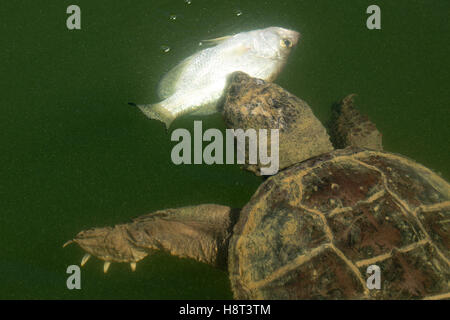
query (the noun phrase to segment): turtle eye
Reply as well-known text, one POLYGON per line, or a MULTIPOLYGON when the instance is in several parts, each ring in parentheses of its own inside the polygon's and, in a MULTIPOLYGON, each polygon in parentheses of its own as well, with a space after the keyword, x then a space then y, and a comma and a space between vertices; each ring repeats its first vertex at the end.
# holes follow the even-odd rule
POLYGON ((280 42, 281 46, 286 48, 290 48, 292 46, 292 42, 288 39, 282 39, 280 42))

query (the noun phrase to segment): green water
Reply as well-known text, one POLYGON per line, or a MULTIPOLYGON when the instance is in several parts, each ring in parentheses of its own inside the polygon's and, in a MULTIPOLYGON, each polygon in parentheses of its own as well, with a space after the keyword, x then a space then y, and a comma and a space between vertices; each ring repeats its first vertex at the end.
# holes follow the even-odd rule
MULTIPOLYGON (((211 202, 239 207, 245 204, 260 183, 261 179, 234 166, 174 166, 169 159, 172 143, 162 124, 145 118, 139 111, 126 105, 128 101, 157 102, 156 87, 161 76, 172 66, 195 51, 199 40, 269 26, 280 26, 300 31, 304 37, 276 82, 308 102, 321 120, 328 120, 332 103, 350 93, 358 93, 358 107, 373 120, 383 134, 385 148, 412 158, 450 179, 449 155, 450 111, 448 18, 450 0, 420 1, 347 1, 325 0, 260 1, 207 1, 195 0, 189 5, 182 1, 85 1, 3 1, 0 12, 1 60, 0 175, 0 298, 39 298, 226 299, 232 296, 226 272, 186 259, 180 259, 159 253, 140 262, 135 273, 130 272, 128 265, 112 264, 109 273, 104 276, 101 261, 92 258, 82 270, 82 289, 69 291, 66 287, 66 266, 79 263, 83 253, 76 245, 62 249, 61 245, 82 229, 125 222, 133 217, 162 208, 211 202), (382 8, 382 30, 370 31, 365 26, 367 6, 375 3, 382 8), (70 31, 66 28, 66 7, 71 4, 79 4, 82 14, 82 30, 70 31), (171 50, 165 54, 160 46, 169 46, 171 50), (175 13, 177 20, 168 18, 175 13)), ((202 118, 204 127, 225 128, 219 114, 202 118)), ((174 127, 193 128, 193 116, 175 121, 174 127)))

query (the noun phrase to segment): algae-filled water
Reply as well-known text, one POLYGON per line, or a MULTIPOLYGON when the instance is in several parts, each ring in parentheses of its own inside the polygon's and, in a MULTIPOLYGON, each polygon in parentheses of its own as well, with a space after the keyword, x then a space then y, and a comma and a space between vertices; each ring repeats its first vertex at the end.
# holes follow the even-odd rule
MULTIPOLYGON (((253 0, 91 1, 40 1, 5 1, 0 12, 1 60, 0 175, 0 298, 65 299, 229 299, 232 295, 226 272, 188 259, 180 259, 159 253, 142 260, 133 274, 127 264, 112 264, 108 273, 104 275, 101 261, 92 258, 82 270, 82 290, 67 290, 66 267, 79 263, 84 252, 75 245, 63 249, 62 244, 83 229, 126 222, 133 217, 163 208, 204 203, 217 203, 240 207, 246 203, 262 180, 250 173, 241 171, 238 165, 173 165, 170 158, 172 143, 161 122, 148 120, 137 110, 127 105, 128 101, 157 102, 156 88, 161 76, 178 62, 197 50, 199 40, 270 26, 279 26, 300 31, 303 38, 276 82, 308 102, 319 119, 325 121, 330 117, 330 105, 350 93, 358 93, 357 106, 374 121, 382 133, 385 149, 408 156, 450 179, 449 152, 450 121, 449 22, 450 2, 446 0, 350 1, 320 0, 258 1, 253 0), (81 7, 81 30, 68 30, 66 9, 71 3, 81 7), (381 30, 368 30, 366 9, 372 3, 381 7, 381 30)), ((219 114, 200 118, 204 127, 226 129, 219 114)), ((179 127, 192 129, 195 116, 178 119, 172 129, 179 127)))

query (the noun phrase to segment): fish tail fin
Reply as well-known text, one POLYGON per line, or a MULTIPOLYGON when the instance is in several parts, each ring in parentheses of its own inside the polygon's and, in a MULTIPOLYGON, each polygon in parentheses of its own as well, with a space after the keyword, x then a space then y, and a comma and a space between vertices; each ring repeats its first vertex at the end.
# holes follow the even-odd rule
POLYGON ((158 120, 162 122, 166 125, 166 129, 168 129, 175 118, 176 117, 171 114, 163 107, 161 103, 153 104, 140 105, 133 103, 129 103, 129 105, 135 106, 139 108, 148 118, 158 120))

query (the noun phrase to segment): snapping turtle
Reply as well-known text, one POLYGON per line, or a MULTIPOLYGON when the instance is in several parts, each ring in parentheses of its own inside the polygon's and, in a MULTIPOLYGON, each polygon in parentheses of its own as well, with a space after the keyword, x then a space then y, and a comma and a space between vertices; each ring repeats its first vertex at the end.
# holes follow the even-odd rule
MULTIPOLYGON (((314 117, 307 104, 276 85, 238 73, 231 77, 224 106, 225 121, 229 127, 246 124, 245 115, 254 127, 280 128, 280 150, 289 150, 288 154, 280 154, 280 158, 287 159, 281 167, 285 169, 264 181, 246 205, 240 210, 216 204, 206 204, 159 211, 142 216, 129 223, 82 231, 72 240, 88 253, 82 259, 82 266, 92 254, 105 261, 104 268, 105 273, 111 262, 127 262, 135 271, 136 263, 155 250, 165 250, 173 255, 192 258, 212 265, 228 267, 234 297, 238 299, 389 299, 450 298, 450 244, 449 229, 450 207, 450 185, 440 177, 425 167, 403 156, 353 145, 342 149, 322 151, 330 147, 327 133, 314 117), (381 289, 368 290, 366 268, 376 264, 381 272, 381 289), (302 131, 302 121, 310 122, 302 134, 307 135, 311 132, 320 136, 322 147, 311 148, 312 137, 292 139, 295 131, 302 131), (303 143, 307 148, 306 160, 301 148, 303 143), (247 99, 255 93, 259 99, 247 99), (297 160, 292 148, 298 148, 297 160), (283 149, 290 142, 292 147, 283 149)), ((350 132, 353 124, 370 123, 357 133, 381 138, 374 125, 364 118, 364 121, 349 121, 350 132)), ((352 112, 343 114, 343 120, 351 114, 361 117, 353 107, 352 112)), ((365 139, 350 140, 358 144, 365 139)), ((351 99, 346 99, 342 104, 349 104, 351 99)), ((255 171, 255 165, 249 169, 255 171)))

